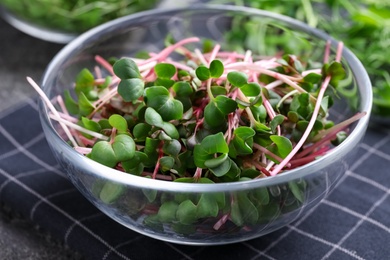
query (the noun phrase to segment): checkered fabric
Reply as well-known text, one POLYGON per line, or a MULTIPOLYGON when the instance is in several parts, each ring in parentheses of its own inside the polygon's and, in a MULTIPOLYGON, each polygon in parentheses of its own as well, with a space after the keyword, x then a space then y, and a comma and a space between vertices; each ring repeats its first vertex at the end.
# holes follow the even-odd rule
POLYGON ((68 180, 53 157, 44 137, 39 121, 36 101, 30 99, 22 106, 0 113, 0 200, 64 242, 70 247, 84 255, 88 259, 311 259, 390 259, 390 128, 371 126, 364 140, 360 145, 356 161, 342 179, 337 187, 319 206, 297 221, 271 234, 249 241, 223 246, 212 246, 206 247, 177 245, 152 239, 132 231, 115 222, 100 212, 85 199, 68 180))

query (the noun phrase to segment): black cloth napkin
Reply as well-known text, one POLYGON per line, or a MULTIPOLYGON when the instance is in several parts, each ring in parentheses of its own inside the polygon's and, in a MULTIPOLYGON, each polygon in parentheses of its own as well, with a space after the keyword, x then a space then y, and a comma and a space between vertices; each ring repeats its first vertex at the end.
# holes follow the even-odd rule
POLYGON ((297 221, 271 234, 249 241, 223 246, 187 246, 168 243, 150 238, 130 230, 111 220, 88 202, 69 181, 53 157, 41 128, 35 100, 27 100, 25 104, 0 113, 0 201, 26 217, 89 259, 339 259, 390 259, 390 130, 383 127, 370 127, 364 141, 360 144, 356 161, 345 174, 337 187, 319 206, 297 221))

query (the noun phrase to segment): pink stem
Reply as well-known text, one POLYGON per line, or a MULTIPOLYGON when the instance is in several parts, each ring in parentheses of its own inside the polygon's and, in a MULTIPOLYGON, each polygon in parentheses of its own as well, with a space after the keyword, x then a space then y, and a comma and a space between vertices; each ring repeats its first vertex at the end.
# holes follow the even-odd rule
POLYGON ((277 165, 271 172, 271 176, 274 176, 280 172, 300 149, 306 141, 306 140, 310 133, 313 127, 320 109, 321 103, 321 101, 324 95, 326 89, 330 81, 331 77, 327 76, 324 81, 319 92, 313 113, 313 114, 305 131, 303 135, 297 144, 293 149, 280 164, 277 165))
POLYGON ((95 58, 96 62, 106 69, 110 74, 114 76, 115 74, 113 70, 113 66, 107 61, 105 59, 98 55, 96 55, 95 58))
POLYGON ((180 46, 190 43, 195 42, 199 42, 200 39, 196 37, 190 37, 192 38, 187 38, 180 41, 174 44, 167 47, 158 54, 144 61, 137 65, 142 65, 148 63, 152 61, 160 61, 164 60, 176 49, 180 46))

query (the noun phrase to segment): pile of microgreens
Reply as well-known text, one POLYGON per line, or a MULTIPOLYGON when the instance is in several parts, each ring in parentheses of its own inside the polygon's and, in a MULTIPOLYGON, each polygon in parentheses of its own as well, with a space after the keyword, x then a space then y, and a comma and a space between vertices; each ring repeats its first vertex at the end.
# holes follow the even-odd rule
POLYGON ((121 58, 113 64, 96 55, 97 66, 93 73, 87 69, 82 70, 77 77, 74 88, 77 99, 68 91, 50 101, 32 79, 27 79, 40 94, 50 109, 49 117, 59 122, 75 150, 104 165, 129 173, 161 180, 188 182, 228 182, 273 176, 308 163, 325 154, 347 137, 348 126, 366 114, 360 113, 336 125, 327 119, 329 109, 333 103, 330 88, 336 88, 339 81, 345 78, 345 72, 340 62, 342 47, 340 43, 334 61, 330 61, 330 45, 326 46, 323 66, 316 68, 306 68, 309 63, 301 61, 296 56, 287 54, 273 57, 256 57, 249 51, 243 54, 220 50, 220 45, 216 44, 203 54, 198 48, 191 52, 185 45, 200 41, 194 37, 179 41, 165 48, 159 53, 150 53, 147 59, 121 58), (169 56, 173 53, 182 54, 183 61, 176 61, 169 56))

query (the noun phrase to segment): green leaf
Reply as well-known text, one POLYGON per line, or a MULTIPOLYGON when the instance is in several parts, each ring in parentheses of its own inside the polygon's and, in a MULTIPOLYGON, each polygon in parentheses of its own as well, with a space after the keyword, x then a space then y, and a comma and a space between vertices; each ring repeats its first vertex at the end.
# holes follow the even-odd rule
POLYGON ((73 98, 71 95, 69 90, 65 90, 64 93, 64 100, 66 108, 70 114, 77 115, 79 112, 79 107, 77 103, 73 98))
POLYGON ((204 65, 200 65, 200 66, 196 68, 195 73, 198 79, 202 81, 204 81, 208 80, 211 76, 210 70, 205 66, 204 65))
POLYGON ((269 204, 270 200, 268 189, 265 187, 261 187, 263 188, 257 188, 255 189, 251 192, 253 199, 254 200, 261 205, 265 205, 269 204))
POLYGON ((236 155, 245 155, 252 154, 253 152, 252 148, 253 142, 253 137, 256 133, 252 128, 244 126, 241 126, 234 130, 234 136, 231 142, 229 147, 234 147, 234 151, 236 152, 236 155))
POLYGON ((326 117, 327 113, 328 113, 329 103, 329 96, 326 96, 321 100, 320 111, 321 116, 326 117))
POLYGON ((227 73, 227 77, 228 81, 234 86, 239 88, 244 86, 246 83, 247 85, 248 77, 245 73, 236 71, 235 71, 227 73))
POLYGON ((287 138, 283 136, 273 135, 271 135, 270 138, 274 143, 277 147, 279 155, 283 158, 285 158, 292 150, 292 145, 291 141, 287 138))
POLYGON ((229 151, 228 145, 227 144, 222 133, 216 133, 218 134, 210 135, 208 136, 203 139, 201 143, 202 147, 209 153, 228 153, 229 151))
POLYGON ((252 225, 256 224, 256 223, 259 218, 259 214, 257 209, 248 197, 246 193, 240 191, 237 195, 238 202, 239 208, 243 222, 252 225))
POLYGON ((214 193, 203 193, 200 198, 197 204, 197 210, 196 214, 198 218, 215 217, 218 215, 219 208, 218 205, 216 197, 214 193))
POLYGON ((93 120, 91 120, 85 117, 82 117, 81 119, 82 125, 87 129, 98 133, 101 131, 101 127, 100 124, 93 120))
POLYGON ((191 200, 186 200, 182 202, 181 202, 177 209, 176 216, 176 217, 181 224, 186 224, 186 225, 194 223, 197 219, 197 208, 191 200))
POLYGON ((144 123, 139 123, 135 125, 133 129, 133 134, 134 138, 138 141, 143 141, 149 136, 149 132, 152 130, 152 126, 148 124, 144 123))
POLYGON ((210 77, 215 78, 220 78, 222 75, 224 71, 224 67, 222 62, 219 60, 213 60, 210 64, 209 70, 210 74, 210 77))
POLYGON ((155 126, 161 128, 163 127, 164 122, 161 116, 156 110, 151 107, 148 107, 145 112, 145 121, 150 125, 155 126))
POLYGON ((79 111, 80 115, 85 116, 87 116, 93 112, 95 108, 91 102, 88 99, 83 92, 81 92, 78 97, 79 97, 79 111))
POLYGON ((127 133, 128 127, 128 126, 127 122, 125 118, 118 114, 114 114, 110 116, 108 120, 109 120, 109 124, 113 127, 116 128, 119 133, 127 133))
POLYGON ((284 121, 284 116, 280 114, 277 115, 271 120, 270 125, 271 131, 274 133, 276 130, 277 126, 282 124, 284 121))
POLYGON ((172 87, 175 92, 177 96, 181 97, 185 97, 189 96, 193 93, 193 89, 189 83, 184 81, 179 81, 181 82, 176 82, 172 87))
MULTIPOLYGON (((222 157, 214 167, 207 166, 209 165, 213 166, 213 164, 209 163, 210 159, 208 160, 205 161, 205 166, 208 167, 213 174, 218 177, 221 177, 227 174, 231 168, 233 163, 231 159, 229 158, 228 158, 227 154, 224 154, 220 156, 219 157, 222 157)), ((211 159, 211 160, 215 160, 213 159, 211 159)), ((216 159, 215 157, 216 160, 218 157, 216 159)))
POLYGON ((208 168, 205 164, 206 161, 215 158, 215 154, 226 154, 230 151, 229 150, 228 146, 224 138, 222 133, 216 133, 218 134, 210 135, 204 138, 200 144, 195 145, 194 150, 194 161, 196 166, 200 168, 208 168))
POLYGON ((129 173, 137 175, 141 175, 144 169, 144 163, 147 163, 149 159, 148 160, 148 156, 145 153, 137 151, 136 151, 133 158, 127 161, 122 161, 121 164, 127 173, 129 173))
POLYGON ((98 141, 100 142, 95 143, 90 154, 91 159, 111 168, 113 168, 117 163, 117 159, 114 151, 110 143, 106 141, 98 141))
POLYGON ((132 59, 128 58, 123 58, 119 60, 114 63, 113 67, 114 73, 121 79, 128 79, 141 78, 141 76, 138 67, 134 61, 132 59))
POLYGON ((339 62, 334 61, 327 66, 327 67, 324 65, 326 75, 329 76, 331 76, 331 80, 330 83, 333 87, 337 87, 340 80, 342 80, 346 78, 346 73, 341 63, 339 62))
POLYGON ((297 184, 297 183, 292 181, 288 183, 288 186, 296 199, 300 202, 303 203, 304 201, 304 192, 297 184))
POLYGON ((145 141, 144 153, 147 155, 147 161, 144 161, 145 166, 147 166, 154 167, 156 162, 158 158, 158 152, 157 150, 159 146, 161 141, 157 139, 152 139, 154 138, 147 137, 145 141))
POLYGON ((182 118, 183 114, 183 105, 180 101, 173 99, 169 92, 165 87, 159 86, 155 86, 145 89, 145 101, 148 107, 154 108, 161 116, 164 121, 177 120, 182 118))
POLYGON ((117 200, 121 194, 123 194, 126 189, 125 190, 125 186, 119 183, 110 182, 106 182, 100 192, 99 197, 104 203, 109 204, 117 200))
POLYGON ((174 80, 170 79, 161 78, 157 78, 154 82, 154 86, 162 86, 166 88, 167 89, 171 88, 175 82, 174 80))
POLYGON ((214 85, 212 86, 211 87, 211 91, 214 97, 215 96, 224 95, 226 96, 227 92, 226 88, 222 86, 214 85))
POLYGON ((222 163, 228 159, 228 155, 229 154, 225 153, 223 154, 222 154, 217 157, 210 159, 206 160, 204 163, 205 166, 209 168, 213 168, 217 167, 222 164, 222 163))
POLYGON ((173 139, 178 139, 180 136, 178 131, 176 127, 172 124, 168 122, 163 122, 163 124, 161 128, 163 129, 165 133, 173 139))
POLYGON ((237 103, 233 100, 225 96, 219 95, 221 96, 218 96, 205 107, 204 113, 204 117, 207 124, 215 128, 220 126, 226 124, 226 115, 235 111, 238 107, 237 103))
POLYGON ((211 102, 207 104, 204 110, 204 119, 208 125, 214 128, 216 128, 222 125, 226 124, 226 120, 225 115, 220 109, 218 109, 217 105, 215 102, 211 102))
POLYGON ((303 78, 304 82, 315 84, 321 83, 320 82, 320 81, 322 77, 320 74, 314 73, 310 73, 308 74, 303 78))
POLYGON ((245 84, 240 87, 240 89, 246 97, 247 96, 257 96, 261 94, 261 87, 258 83, 252 82, 245 84))
POLYGON ((76 76, 75 85, 75 90, 77 94, 78 96, 80 93, 81 92, 88 96, 88 93, 92 90, 94 85, 95 79, 93 75, 88 69, 84 68, 84 69, 80 71, 78 75, 76 76))
POLYGON ((163 172, 165 172, 171 170, 173 167, 175 162, 173 157, 168 156, 165 156, 161 157, 159 161, 160 163, 160 167, 163 172))
POLYGON ((159 63, 155 65, 154 70, 157 76, 158 77, 164 79, 171 79, 176 73, 176 68, 174 65, 167 63, 159 63))
POLYGON ((115 154, 116 158, 118 162, 126 161, 132 159, 135 153, 135 142, 130 136, 122 134, 120 135, 115 136, 114 141, 112 145, 113 150, 115 154))
POLYGON ((181 146, 180 142, 177 140, 173 139, 173 140, 165 142, 164 143, 163 148, 163 152, 168 155, 173 156, 178 156, 178 155, 180 152, 182 147, 181 146))
POLYGON ((171 222, 176 221, 176 213, 178 209, 179 205, 176 202, 172 201, 168 201, 164 203, 163 203, 159 209, 158 214, 157 212, 158 218, 159 220, 164 223, 168 223, 171 222))
POLYGON ((222 114, 227 115, 230 113, 234 112, 237 108, 237 103, 233 100, 225 96, 220 95, 215 98, 214 101, 215 102, 217 107, 222 113, 222 114))
POLYGON ((289 111, 287 115, 288 119, 292 122, 295 123, 299 121, 299 116, 297 112, 293 111, 289 111))
POLYGON ((239 227, 243 225, 244 223, 243 217, 242 217, 239 205, 239 202, 237 200, 233 200, 232 204, 231 205, 230 217, 232 221, 235 225, 239 227))
POLYGON ((142 189, 142 191, 143 193, 150 203, 154 202, 157 196, 157 190, 153 189, 142 189))
POLYGON ((141 97, 143 95, 144 89, 144 81, 138 78, 131 78, 129 79, 122 79, 118 85, 118 94, 122 97, 124 101, 129 102, 134 101, 141 97))

